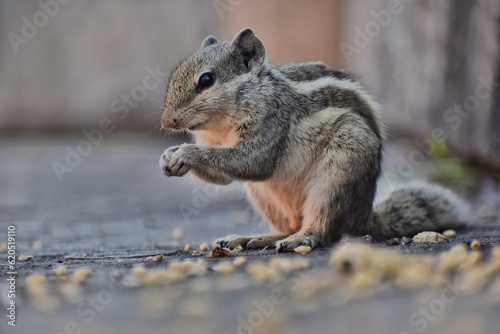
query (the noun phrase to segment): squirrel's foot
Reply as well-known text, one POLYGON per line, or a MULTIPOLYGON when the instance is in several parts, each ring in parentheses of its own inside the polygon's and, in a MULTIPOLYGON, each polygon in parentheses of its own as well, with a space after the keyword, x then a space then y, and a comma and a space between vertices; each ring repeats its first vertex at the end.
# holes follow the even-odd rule
POLYGON ((172 176, 182 176, 186 174, 190 170, 193 161, 193 157, 197 151, 196 146, 191 144, 186 144, 179 147, 172 153, 171 158, 169 162, 169 166, 170 172, 172 176))
POLYGON ((165 150, 161 157, 160 158, 159 164, 162 171, 165 176, 173 176, 171 170, 169 166, 171 158, 172 158, 172 154, 180 148, 180 146, 174 146, 165 150))
POLYGON ((175 152, 179 150, 180 146, 173 146, 164 151, 164 152, 160 159, 160 167, 162 171, 165 176, 182 176, 186 174, 190 169, 188 166, 178 159, 176 161, 172 161, 172 158, 175 152))
POLYGON ((286 235, 264 235, 248 236, 230 235, 226 236, 226 237, 216 240, 216 243, 222 247, 233 249, 239 245, 248 250, 255 249, 260 249, 268 247, 273 247, 277 241, 283 239, 286 235))
POLYGON ((303 246, 307 246, 313 249, 319 244, 319 237, 312 235, 292 235, 276 242, 276 250, 279 252, 293 252, 296 247, 303 246))

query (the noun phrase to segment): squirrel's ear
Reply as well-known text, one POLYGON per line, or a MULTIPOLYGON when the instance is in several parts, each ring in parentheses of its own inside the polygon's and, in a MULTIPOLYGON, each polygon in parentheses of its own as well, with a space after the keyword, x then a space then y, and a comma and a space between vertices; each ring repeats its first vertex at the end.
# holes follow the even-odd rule
POLYGON ((265 57, 265 49, 263 43, 256 37, 251 29, 247 28, 238 33, 234 38, 232 42, 233 46, 235 47, 236 51, 240 53, 243 58, 244 64, 248 70, 258 70, 261 66, 264 61, 265 57))
POLYGON ((210 35, 211 36, 207 36, 203 41, 200 48, 204 48, 210 45, 216 44, 218 42, 216 38, 215 37, 210 35))

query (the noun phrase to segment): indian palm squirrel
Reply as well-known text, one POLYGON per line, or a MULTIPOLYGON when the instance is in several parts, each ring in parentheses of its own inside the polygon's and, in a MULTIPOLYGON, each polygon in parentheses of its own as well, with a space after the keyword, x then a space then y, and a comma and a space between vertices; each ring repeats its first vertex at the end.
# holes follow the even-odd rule
POLYGON ((280 252, 292 251, 299 246, 327 246, 339 240, 343 234, 356 235, 370 234, 376 239, 410 236, 425 230, 440 230, 458 227, 468 206, 452 192, 439 186, 425 183, 412 183, 398 187, 386 198, 373 205, 380 169, 384 127, 378 114, 380 107, 351 73, 329 67, 319 62, 293 63, 278 67, 267 59, 264 45, 251 29, 244 29, 231 40, 219 42, 214 36, 208 36, 197 51, 180 64, 171 74, 168 84, 164 111, 161 118, 162 127, 176 131, 186 130, 194 135, 196 143, 168 148, 161 157, 160 166, 165 176, 182 176, 190 172, 203 181, 223 185, 242 180, 253 205, 275 230, 274 234, 251 236, 228 236, 217 241, 221 246, 233 248, 241 244, 246 250, 274 246, 280 252))

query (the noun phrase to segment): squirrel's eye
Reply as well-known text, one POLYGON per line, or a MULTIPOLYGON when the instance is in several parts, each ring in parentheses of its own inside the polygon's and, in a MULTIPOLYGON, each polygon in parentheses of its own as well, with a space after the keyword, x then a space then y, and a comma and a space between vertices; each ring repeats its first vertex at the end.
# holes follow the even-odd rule
POLYGON ((210 72, 208 72, 201 75, 198 82, 197 89, 200 91, 209 87, 213 85, 215 81, 215 74, 210 72))

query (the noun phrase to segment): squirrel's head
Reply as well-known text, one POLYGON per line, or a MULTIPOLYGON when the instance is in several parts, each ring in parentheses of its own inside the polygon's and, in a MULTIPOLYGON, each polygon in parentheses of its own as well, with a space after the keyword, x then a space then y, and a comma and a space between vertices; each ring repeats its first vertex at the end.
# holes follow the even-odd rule
POLYGON ((237 92, 240 85, 249 80, 251 76, 256 75, 261 69, 265 59, 265 50, 261 41, 256 37, 251 29, 245 29, 240 32, 230 41, 219 41, 213 36, 207 36, 202 43, 200 49, 190 56, 173 71, 168 82, 165 107, 161 120, 162 127, 177 130, 187 129, 192 131, 199 130, 217 129, 220 122, 230 117, 236 117, 237 92))

